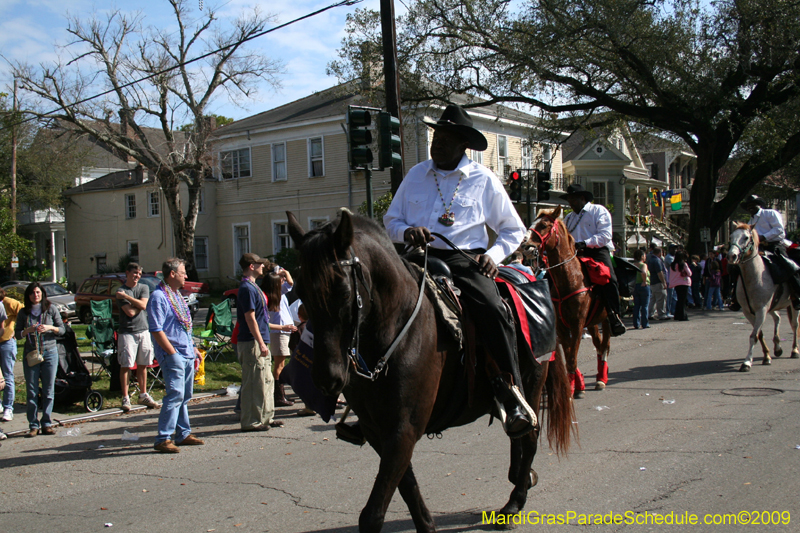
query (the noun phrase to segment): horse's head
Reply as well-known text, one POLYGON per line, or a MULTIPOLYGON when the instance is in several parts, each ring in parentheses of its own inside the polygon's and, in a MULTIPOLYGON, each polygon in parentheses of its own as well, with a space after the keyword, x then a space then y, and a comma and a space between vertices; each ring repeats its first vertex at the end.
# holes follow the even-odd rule
POLYGON ((361 303, 358 293, 359 287, 353 283, 354 276, 349 272, 356 267, 347 265, 354 238, 353 220, 348 211, 343 210, 337 224, 333 222, 305 233, 293 213, 287 212, 290 235, 300 253, 300 268, 296 276, 299 294, 314 329, 314 359, 312 373, 315 385, 326 395, 338 394, 347 384, 349 362, 347 352, 356 327, 355 306, 361 303))
POLYGON ((759 240, 754 228, 746 224, 739 224, 736 229, 732 232, 730 239, 730 246, 728 256, 728 264, 737 264, 749 257, 758 253, 759 240))
POLYGON ((522 244, 523 252, 526 256, 537 260, 541 256, 547 255, 547 252, 554 250, 559 244, 561 240, 568 238, 564 229, 563 224, 558 221, 563 209, 559 206, 551 210, 541 210, 537 213, 537 217, 528 230, 522 244))

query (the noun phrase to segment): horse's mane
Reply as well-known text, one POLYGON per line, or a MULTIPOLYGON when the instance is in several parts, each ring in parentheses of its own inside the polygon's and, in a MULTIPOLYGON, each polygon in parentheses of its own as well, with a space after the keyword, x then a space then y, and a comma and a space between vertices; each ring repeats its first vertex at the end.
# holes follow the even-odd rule
POLYGON ((749 225, 747 223, 739 222, 740 223, 737 223, 735 230, 736 229, 750 230, 751 229, 749 225))
POLYGON ((558 208, 553 208, 551 209, 540 209, 537 213, 537 214, 536 218, 540 218, 543 216, 550 216, 552 217, 555 212, 558 208))

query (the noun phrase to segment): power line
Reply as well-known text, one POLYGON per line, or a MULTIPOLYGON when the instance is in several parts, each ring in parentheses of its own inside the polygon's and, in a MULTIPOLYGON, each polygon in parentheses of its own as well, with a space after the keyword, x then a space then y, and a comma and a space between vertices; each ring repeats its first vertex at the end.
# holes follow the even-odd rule
POLYGON ((139 79, 128 82, 122 85, 52 110, 20 121, 13 124, 7 125, 0 127, 0 131, 20 125, 37 119, 42 116, 47 116, 55 113, 65 108, 71 108, 78 105, 134 85, 169 72, 178 68, 201 60, 233 47, 263 36, 334 8, 344 6, 351 6, 362 2, 364 0, 342 0, 311 13, 301 16, 293 20, 240 40, 223 47, 216 49, 184 62, 176 64, 170 67, 150 74, 139 79))

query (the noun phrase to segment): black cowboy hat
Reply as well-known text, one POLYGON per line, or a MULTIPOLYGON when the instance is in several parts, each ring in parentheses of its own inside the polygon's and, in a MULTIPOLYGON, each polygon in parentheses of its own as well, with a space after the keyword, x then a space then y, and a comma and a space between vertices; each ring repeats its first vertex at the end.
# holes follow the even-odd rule
POLYGON ((594 198, 592 193, 584 189, 583 185, 577 184, 569 185, 565 194, 560 195, 559 199, 566 199, 570 196, 578 195, 579 196, 583 196, 587 202, 591 202, 594 198))
POLYGON ((766 202, 761 198, 755 194, 751 194, 743 200, 741 204, 742 208, 752 204, 758 205, 762 207, 766 207, 766 202))
POLYGON ((473 127, 473 121, 464 109, 459 106, 454 104, 449 104, 442 114, 440 119, 435 123, 423 120, 424 123, 435 129, 443 129, 455 132, 462 136, 468 143, 468 148, 478 151, 483 151, 487 149, 488 143, 484 135, 479 131, 473 127))

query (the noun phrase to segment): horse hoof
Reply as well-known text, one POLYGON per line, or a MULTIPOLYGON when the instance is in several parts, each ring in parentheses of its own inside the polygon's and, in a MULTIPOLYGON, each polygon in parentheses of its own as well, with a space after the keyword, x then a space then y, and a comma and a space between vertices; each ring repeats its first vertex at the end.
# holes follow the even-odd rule
POLYGON ((793 351, 790 358, 795 359, 796 359, 800 358, 800 353, 798 352, 793 351))
POLYGON ((762 365, 771 365, 771 359, 765 359, 762 361, 762 365))
POLYGON ((575 391, 574 395, 574 399, 583 399, 585 396, 585 392, 582 390, 578 391, 575 391))
POLYGON ((530 488, 535 487, 538 483, 538 475, 535 470, 531 469, 530 474, 530 484, 531 482, 530 488))
POLYGON ((751 370, 751 366, 750 365, 742 364, 742 365, 739 370, 741 372, 748 372, 751 370))
POLYGON ((777 348, 774 353, 774 357, 781 357, 783 353, 783 352, 782 348, 777 348))
POLYGON ((603 382, 601 381, 597 381, 594 389, 600 391, 605 389, 606 388, 606 384, 603 382))

